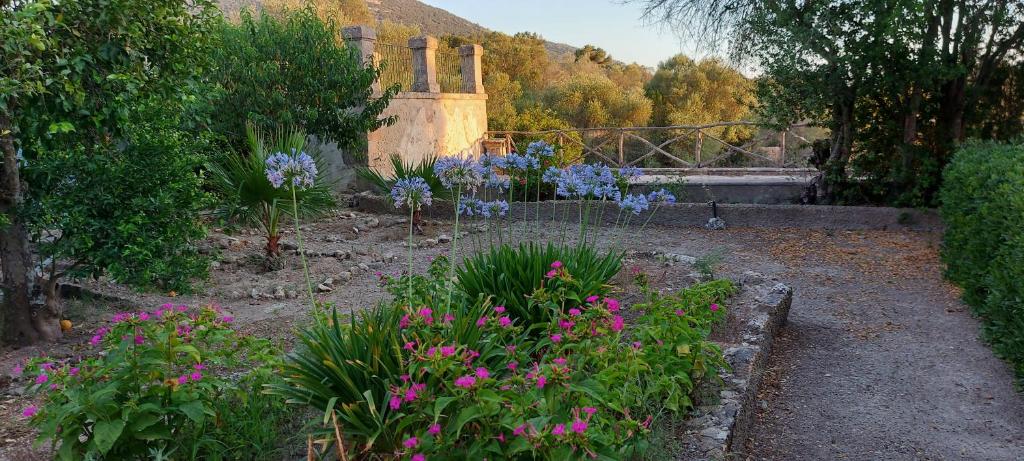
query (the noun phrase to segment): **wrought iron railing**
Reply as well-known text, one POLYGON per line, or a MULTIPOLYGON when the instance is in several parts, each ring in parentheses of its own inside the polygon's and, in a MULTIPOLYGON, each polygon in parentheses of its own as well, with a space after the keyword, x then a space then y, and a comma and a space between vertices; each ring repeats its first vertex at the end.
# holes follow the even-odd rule
POLYGON ((444 49, 439 49, 436 53, 436 59, 437 79, 442 93, 462 93, 462 76, 460 55, 457 52, 444 49))
POLYGON ((382 43, 377 43, 375 49, 376 59, 381 68, 381 73, 379 79, 381 88, 388 88, 396 84, 400 86, 400 91, 411 91, 414 79, 413 62, 413 51, 409 47, 405 46, 382 43))
POLYGON ((698 125, 684 125, 661 127, 628 127, 582 128, 540 131, 488 131, 488 138, 504 140, 503 148, 509 150, 525 150, 525 143, 539 139, 560 145, 564 155, 598 161, 615 166, 635 166, 648 168, 781 167, 795 168, 806 167, 812 141, 793 130, 807 125, 793 125, 781 130, 763 126, 753 122, 738 121, 698 125))

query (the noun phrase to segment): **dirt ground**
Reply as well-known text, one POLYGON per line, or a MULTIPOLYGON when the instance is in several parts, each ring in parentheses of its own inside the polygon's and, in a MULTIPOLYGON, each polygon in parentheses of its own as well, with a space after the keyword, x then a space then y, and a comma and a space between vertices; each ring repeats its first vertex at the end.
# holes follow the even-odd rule
MULTIPOLYGON (((682 262, 665 269, 662 261, 679 255, 698 256, 721 250, 725 256, 718 274, 739 278, 746 271, 755 271, 788 284, 795 290, 789 324, 782 332, 774 351, 754 435, 745 445, 750 459, 1024 459, 1024 399, 1014 391, 1011 371, 978 340, 978 325, 958 298, 955 288, 942 280, 938 252, 940 235, 923 233, 870 231, 818 231, 779 229, 729 229, 718 231, 690 228, 634 228, 627 232, 606 231, 597 236, 598 243, 669 256, 627 261, 659 274, 658 286, 668 290, 690 284, 692 268, 682 262)), ((289 252, 282 269, 270 272, 262 270, 261 237, 245 232, 233 235, 215 231, 208 248, 219 256, 209 282, 194 294, 170 297, 165 294, 140 294, 101 282, 89 284, 91 289, 131 300, 132 305, 154 307, 169 301, 191 305, 217 303, 233 314, 244 330, 284 339, 305 321, 308 311, 302 265, 294 252, 289 252)), ((302 227, 313 280, 321 287, 316 295, 345 309, 358 309, 379 301, 378 273, 397 273, 407 266, 406 227, 403 217, 366 214, 344 210, 334 216, 302 227)), ((0 460, 22 450, 31 432, 16 421, 27 400, 10 384, 9 370, 19 361, 40 352, 33 348, 0 352, 0 460)), ((76 325, 74 332, 56 347, 69 355, 113 308, 108 300, 72 300, 68 313, 76 325)), ((423 235, 415 236, 414 267, 421 272, 432 258, 450 248, 443 240, 452 235, 451 222, 426 222, 423 235)), ((559 225, 544 223, 514 232, 529 240, 560 239, 559 225)), ((488 234, 472 233, 461 238, 469 247, 487 244, 488 234)), ((284 242, 294 244, 294 234, 286 232, 284 242)))

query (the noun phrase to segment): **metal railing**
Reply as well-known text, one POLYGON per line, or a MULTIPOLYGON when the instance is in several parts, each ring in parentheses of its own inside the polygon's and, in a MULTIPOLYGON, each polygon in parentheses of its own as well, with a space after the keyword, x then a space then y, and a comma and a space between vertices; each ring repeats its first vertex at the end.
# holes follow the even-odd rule
POLYGON ((400 87, 401 91, 410 91, 412 87, 414 79, 413 62, 413 51, 407 46, 396 45, 384 43, 377 43, 375 50, 376 60, 381 66, 381 73, 379 79, 380 84, 382 88, 388 88, 397 83, 400 87))
POLYGON ((603 162, 612 166, 634 166, 648 168, 745 168, 758 167, 797 168, 806 167, 812 141, 792 131, 807 125, 799 124, 780 130, 760 125, 754 122, 739 121, 714 123, 703 125, 683 125, 660 127, 626 127, 580 128, 539 131, 487 131, 487 138, 504 140, 504 149, 511 151, 525 150, 525 143, 540 139, 560 145, 564 156, 603 162))
POLYGON ((442 93, 462 93, 462 80, 461 59, 458 53, 444 49, 439 49, 436 53, 436 61, 437 79, 442 93))

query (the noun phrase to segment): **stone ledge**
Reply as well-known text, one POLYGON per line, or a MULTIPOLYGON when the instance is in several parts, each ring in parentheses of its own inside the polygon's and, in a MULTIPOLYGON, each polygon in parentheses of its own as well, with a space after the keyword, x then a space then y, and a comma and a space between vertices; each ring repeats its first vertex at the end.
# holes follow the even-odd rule
POLYGON ((742 343, 721 344, 725 358, 732 369, 719 374, 723 382, 717 394, 717 402, 699 406, 689 415, 684 423, 679 439, 682 452, 677 454, 676 459, 697 460, 718 460, 741 450, 756 417, 757 397, 775 338, 781 326, 786 323, 792 300, 792 289, 784 284, 767 281, 759 274, 748 272, 745 283, 732 303, 752 303, 754 316, 748 320, 741 333, 742 343))
POLYGON ((395 95, 393 99, 420 99, 443 100, 476 100, 485 101, 488 99, 487 94, 479 93, 442 93, 424 92, 400 91, 395 95))

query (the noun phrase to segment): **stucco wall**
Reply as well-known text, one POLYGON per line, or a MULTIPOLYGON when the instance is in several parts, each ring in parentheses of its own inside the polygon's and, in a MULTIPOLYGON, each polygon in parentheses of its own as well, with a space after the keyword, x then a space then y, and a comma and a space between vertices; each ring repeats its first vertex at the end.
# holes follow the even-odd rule
POLYGON ((487 130, 486 94, 463 94, 402 92, 392 99, 383 116, 397 116, 397 121, 394 125, 382 128, 368 135, 368 165, 382 173, 392 173, 389 157, 394 153, 399 153, 406 162, 416 162, 429 156, 459 155, 480 155, 480 142, 484 137, 487 130))

